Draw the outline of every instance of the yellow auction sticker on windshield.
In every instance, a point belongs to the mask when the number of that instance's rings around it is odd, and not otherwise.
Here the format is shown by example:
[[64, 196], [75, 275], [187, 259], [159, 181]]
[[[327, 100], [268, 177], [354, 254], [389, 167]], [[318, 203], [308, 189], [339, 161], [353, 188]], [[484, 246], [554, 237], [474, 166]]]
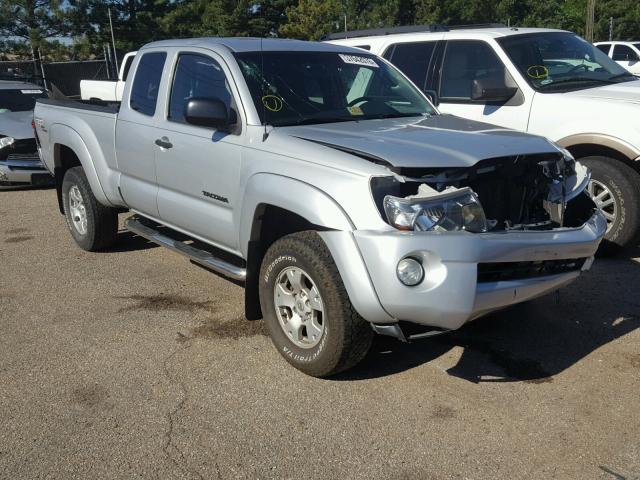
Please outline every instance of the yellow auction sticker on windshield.
[[283, 102], [281, 98], [275, 95], [266, 95], [262, 97], [262, 103], [266, 109], [272, 112], [279, 112], [283, 107]]
[[347, 107], [347, 109], [352, 116], [355, 116], [364, 115], [364, 113], [360, 107], [358, 106], [349, 106], [351, 107]]
[[339, 54], [339, 56], [343, 61], [345, 63], [366, 66], [371, 67], [378, 68], [379, 66], [373, 58], [366, 57], [354, 55], [344, 54]]
[[532, 65], [534, 66], [530, 66], [527, 70], [527, 75], [532, 78], [537, 79], [543, 79], [548, 77], [549, 73], [548, 69], [544, 66], [540, 65]]

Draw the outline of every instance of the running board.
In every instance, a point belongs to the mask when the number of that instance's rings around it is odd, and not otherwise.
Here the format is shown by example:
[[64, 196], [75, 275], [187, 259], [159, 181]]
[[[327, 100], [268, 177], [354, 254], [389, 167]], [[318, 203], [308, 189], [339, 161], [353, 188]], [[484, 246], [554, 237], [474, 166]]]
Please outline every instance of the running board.
[[148, 240], [185, 256], [194, 262], [208, 269], [223, 275], [237, 281], [245, 281], [246, 277], [246, 268], [241, 267], [234, 265], [214, 256], [211, 252], [204, 250], [195, 248], [181, 241], [173, 239], [146, 225], [140, 219], [140, 217], [134, 215], [125, 220], [124, 225], [127, 230]]

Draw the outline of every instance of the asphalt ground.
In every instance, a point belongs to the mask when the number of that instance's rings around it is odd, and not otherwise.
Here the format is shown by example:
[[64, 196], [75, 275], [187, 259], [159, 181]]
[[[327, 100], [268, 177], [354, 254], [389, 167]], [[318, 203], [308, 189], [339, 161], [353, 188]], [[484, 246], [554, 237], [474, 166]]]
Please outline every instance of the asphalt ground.
[[57, 208], [54, 189], [0, 192], [0, 478], [111, 478], [470, 479], [640, 479], [640, 252], [596, 261], [592, 271], [558, 293], [479, 320], [452, 334], [407, 345], [379, 337], [369, 358], [358, 369], [331, 380], [312, 379], [290, 367], [273, 347], [262, 323], [243, 320], [242, 288], [189, 263], [184, 258], [123, 231], [116, 247], [105, 253], [87, 253], [76, 247]]

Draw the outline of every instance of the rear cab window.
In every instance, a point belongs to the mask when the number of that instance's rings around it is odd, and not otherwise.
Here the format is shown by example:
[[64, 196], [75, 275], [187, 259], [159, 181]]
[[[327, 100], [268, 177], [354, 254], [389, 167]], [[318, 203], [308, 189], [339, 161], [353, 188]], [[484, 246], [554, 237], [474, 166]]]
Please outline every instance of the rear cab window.
[[155, 113], [161, 79], [166, 58], [166, 52], [150, 52], [142, 55], [137, 67], [131, 92], [129, 104], [131, 109], [147, 116], [153, 116]]

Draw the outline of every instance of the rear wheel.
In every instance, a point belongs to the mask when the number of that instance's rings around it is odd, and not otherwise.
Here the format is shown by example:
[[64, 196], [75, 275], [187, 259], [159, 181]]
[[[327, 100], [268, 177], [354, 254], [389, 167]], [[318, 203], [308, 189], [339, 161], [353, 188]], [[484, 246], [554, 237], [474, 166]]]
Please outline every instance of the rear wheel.
[[275, 242], [268, 250], [263, 259], [260, 276], [260, 304], [274, 345], [289, 363], [306, 374], [318, 377], [330, 376], [353, 367], [365, 357], [372, 343], [373, 332], [368, 322], [358, 315], [351, 304], [336, 266], [327, 247], [316, 232], [308, 231], [289, 235]]
[[591, 170], [592, 178], [586, 191], [607, 219], [608, 225], [604, 240], [598, 253], [611, 254], [625, 247], [635, 246], [640, 239], [640, 174], [620, 161], [609, 157], [594, 156], [579, 159], [580, 163], [584, 164]]
[[89, 251], [96, 251], [107, 248], [115, 243], [118, 225], [117, 210], [100, 204], [94, 196], [82, 167], [73, 167], [65, 172], [62, 187], [62, 197], [66, 221], [69, 229], [76, 243], [83, 249]]

